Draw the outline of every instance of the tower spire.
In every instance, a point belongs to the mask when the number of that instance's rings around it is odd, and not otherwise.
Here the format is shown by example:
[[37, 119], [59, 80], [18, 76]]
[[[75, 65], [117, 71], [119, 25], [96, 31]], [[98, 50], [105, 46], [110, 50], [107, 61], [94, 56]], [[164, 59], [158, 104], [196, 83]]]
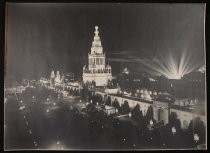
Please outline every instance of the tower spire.
[[95, 30], [94, 35], [95, 33], [94, 37], [94, 41], [93, 39], [91, 50], [91, 54], [103, 54], [103, 47], [102, 47], [100, 38], [99, 33], [99, 29], [98, 31], [99, 27], [97, 26], [95, 26]]

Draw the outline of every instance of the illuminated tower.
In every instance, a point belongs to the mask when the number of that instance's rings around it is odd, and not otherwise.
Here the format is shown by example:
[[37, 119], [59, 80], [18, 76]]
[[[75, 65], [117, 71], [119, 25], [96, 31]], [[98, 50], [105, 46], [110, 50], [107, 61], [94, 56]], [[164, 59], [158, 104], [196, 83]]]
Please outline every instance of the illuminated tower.
[[50, 77], [50, 85], [51, 87], [54, 86], [55, 76], [54, 70], [52, 69]]
[[56, 72], [55, 83], [60, 83], [61, 81], [61, 77], [59, 71]]
[[104, 52], [103, 54], [103, 49], [100, 38], [98, 28], [98, 26], [95, 26], [95, 32], [94, 39], [92, 43], [91, 51], [92, 52], [88, 53], [88, 66], [85, 65], [83, 68], [83, 82], [85, 83], [94, 81], [96, 84], [96, 86], [106, 86], [108, 82], [108, 80], [111, 80], [112, 78], [111, 66], [108, 64], [106, 67], [105, 54]]

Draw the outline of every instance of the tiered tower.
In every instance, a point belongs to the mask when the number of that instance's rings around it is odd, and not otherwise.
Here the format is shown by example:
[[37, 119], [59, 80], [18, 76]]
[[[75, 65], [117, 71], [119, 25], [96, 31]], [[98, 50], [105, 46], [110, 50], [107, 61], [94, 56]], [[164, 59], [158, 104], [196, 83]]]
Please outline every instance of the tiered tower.
[[61, 81], [61, 77], [59, 71], [56, 72], [55, 83], [60, 83]]
[[95, 32], [94, 39], [92, 43], [91, 51], [92, 52], [88, 53], [88, 66], [85, 65], [83, 68], [83, 82], [85, 83], [94, 81], [96, 84], [96, 86], [106, 86], [108, 82], [108, 80], [111, 80], [112, 78], [111, 66], [109, 64], [107, 65], [106, 66], [105, 53], [103, 53], [103, 47], [102, 47], [98, 29], [98, 26], [95, 26]]
[[54, 70], [51, 71], [50, 80], [50, 86], [53, 87], [55, 82], [55, 75]]

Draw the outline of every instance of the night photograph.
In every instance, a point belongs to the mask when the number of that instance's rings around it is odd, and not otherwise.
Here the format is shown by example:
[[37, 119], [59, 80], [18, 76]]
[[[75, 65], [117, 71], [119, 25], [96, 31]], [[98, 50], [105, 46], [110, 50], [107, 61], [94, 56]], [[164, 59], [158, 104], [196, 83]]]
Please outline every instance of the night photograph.
[[124, 150], [207, 150], [207, 111], [206, 66], [205, 21], [206, 4], [202, 3], [82, 3], [17, 3], [7, 2], [5, 10], [5, 49], [4, 104], [4, 151], [28, 150]]

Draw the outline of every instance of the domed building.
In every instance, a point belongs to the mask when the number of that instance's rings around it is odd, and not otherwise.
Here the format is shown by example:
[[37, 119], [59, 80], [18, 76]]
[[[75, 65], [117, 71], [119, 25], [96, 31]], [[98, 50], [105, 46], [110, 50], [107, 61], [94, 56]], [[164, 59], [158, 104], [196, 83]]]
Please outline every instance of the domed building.
[[88, 53], [88, 65], [83, 67], [83, 81], [84, 83], [91, 82], [95, 82], [95, 85], [98, 86], [106, 86], [108, 82], [108, 80], [112, 80], [112, 76], [111, 67], [108, 63], [108, 65], [106, 65], [105, 53], [103, 51], [103, 47], [102, 47], [98, 29], [98, 26], [95, 26], [95, 34], [94, 39], [92, 43], [91, 51], [92, 52]]

